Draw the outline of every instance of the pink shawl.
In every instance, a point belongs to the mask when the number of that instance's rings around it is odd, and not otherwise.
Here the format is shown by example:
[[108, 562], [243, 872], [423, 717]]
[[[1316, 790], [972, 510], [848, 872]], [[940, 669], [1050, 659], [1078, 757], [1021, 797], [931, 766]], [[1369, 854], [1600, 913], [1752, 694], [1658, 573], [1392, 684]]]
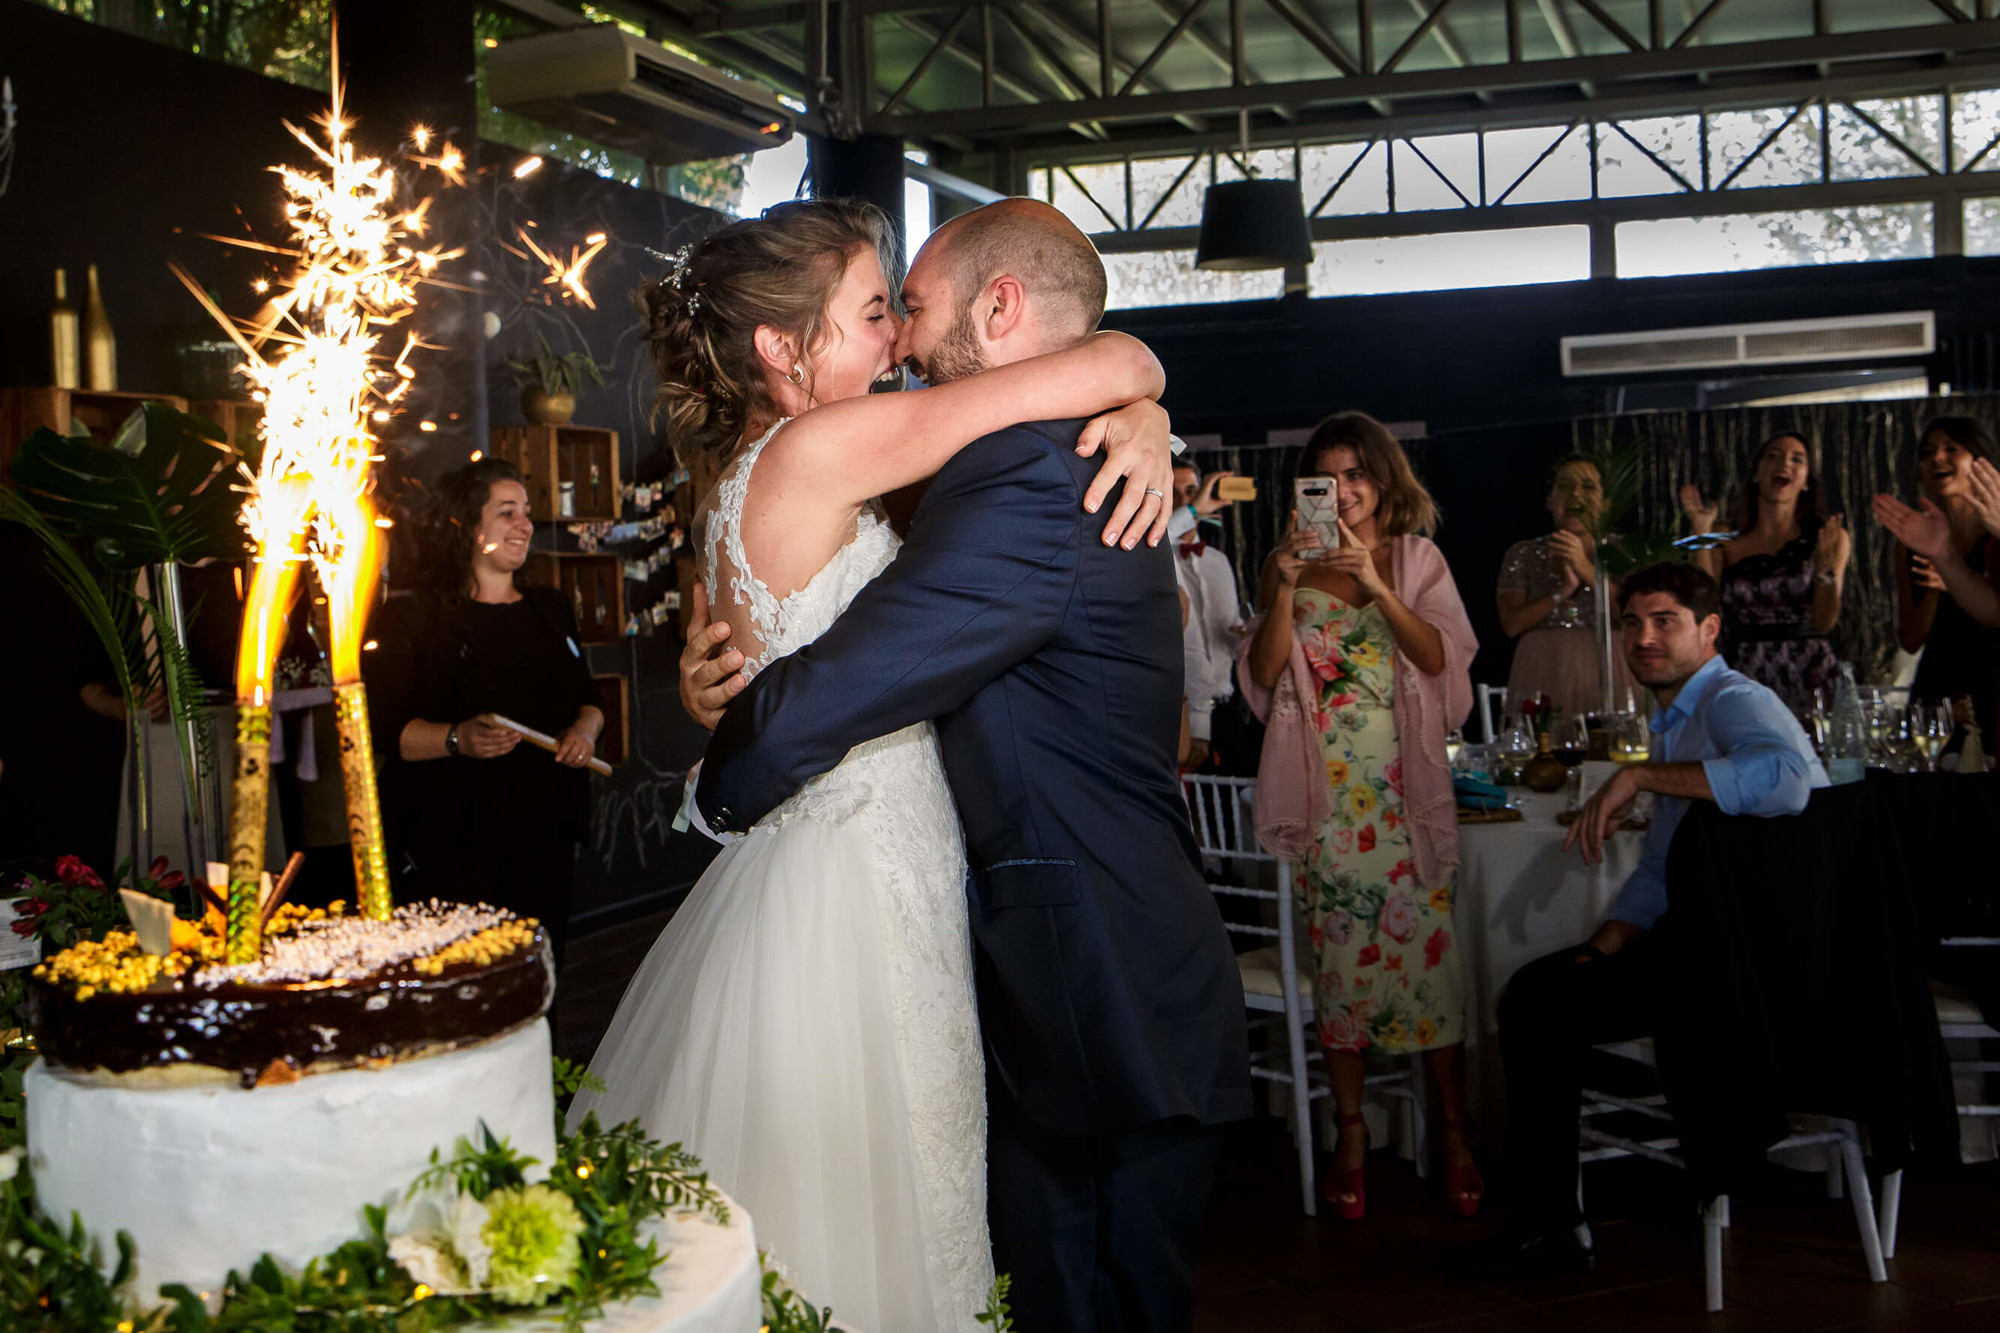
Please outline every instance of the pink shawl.
[[[1458, 863], [1456, 800], [1444, 743], [1448, 732], [1463, 725], [1474, 703], [1469, 668], [1478, 645], [1449, 568], [1434, 542], [1408, 534], [1393, 541], [1391, 582], [1399, 598], [1420, 618], [1439, 630], [1446, 659], [1437, 677], [1419, 672], [1404, 653], [1396, 653], [1393, 709], [1402, 755], [1404, 814], [1410, 824], [1419, 880], [1427, 889], [1445, 885]], [[1308, 855], [1332, 809], [1332, 796], [1311, 701], [1317, 698], [1317, 686], [1295, 636], [1287, 670], [1272, 691], [1259, 688], [1247, 664], [1256, 625], [1238, 648], [1238, 681], [1254, 713], [1268, 724], [1259, 766], [1256, 808], [1257, 834], [1267, 852], [1296, 859]]]

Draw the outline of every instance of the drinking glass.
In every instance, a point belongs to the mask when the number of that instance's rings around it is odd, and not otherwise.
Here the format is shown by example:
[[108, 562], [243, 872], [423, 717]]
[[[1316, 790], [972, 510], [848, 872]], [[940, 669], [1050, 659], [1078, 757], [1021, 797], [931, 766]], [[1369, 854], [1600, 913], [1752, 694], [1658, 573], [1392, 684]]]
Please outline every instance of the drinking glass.
[[1621, 766], [1643, 764], [1650, 760], [1650, 729], [1646, 718], [1635, 713], [1625, 713], [1613, 718], [1610, 739], [1610, 758]]
[[1938, 772], [1941, 754], [1955, 728], [1954, 710], [1949, 700], [1922, 700], [1913, 705], [1911, 716], [1913, 739], [1925, 761], [1927, 772]]
[[1551, 730], [1550, 741], [1551, 753], [1567, 767], [1573, 769], [1583, 762], [1588, 753], [1589, 737], [1587, 720], [1581, 716], [1557, 719]]
[[1446, 735], [1445, 746], [1448, 762], [1455, 767], [1464, 748], [1465, 743], [1461, 729], [1453, 729]]

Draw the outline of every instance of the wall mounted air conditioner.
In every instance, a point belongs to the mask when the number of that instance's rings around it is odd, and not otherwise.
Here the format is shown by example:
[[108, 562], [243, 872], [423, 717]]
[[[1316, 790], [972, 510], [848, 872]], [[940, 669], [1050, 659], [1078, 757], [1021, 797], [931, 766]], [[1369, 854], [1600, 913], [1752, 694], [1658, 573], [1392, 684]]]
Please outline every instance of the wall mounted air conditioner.
[[1565, 376], [1622, 374], [1706, 368], [1771, 366], [1792, 363], [1877, 359], [1928, 355], [1936, 350], [1935, 313], [1919, 311], [1877, 315], [1813, 319], [1569, 337], [1561, 338], [1562, 371]]
[[757, 151], [783, 144], [794, 135], [795, 114], [767, 89], [696, 63], [610, 23], [557, 31], [503, 43], [488, 53], [487, 87], [494, 106], [664, 165]]

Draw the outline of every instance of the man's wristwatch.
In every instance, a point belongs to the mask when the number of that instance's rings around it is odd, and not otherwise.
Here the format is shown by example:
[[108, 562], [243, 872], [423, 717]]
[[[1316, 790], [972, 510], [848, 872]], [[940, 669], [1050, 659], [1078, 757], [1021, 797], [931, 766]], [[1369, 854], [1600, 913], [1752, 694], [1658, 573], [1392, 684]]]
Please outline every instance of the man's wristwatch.
[[449, 727], [445, 739], [445, 746], [448, 756], [457, 757], [460, 753], [457, 723]]

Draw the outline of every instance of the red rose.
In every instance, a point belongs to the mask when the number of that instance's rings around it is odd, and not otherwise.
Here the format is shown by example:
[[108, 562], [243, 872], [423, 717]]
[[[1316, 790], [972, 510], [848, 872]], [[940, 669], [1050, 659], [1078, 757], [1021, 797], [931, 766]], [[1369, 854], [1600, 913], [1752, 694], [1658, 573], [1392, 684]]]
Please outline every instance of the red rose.
[[1370, 966], [1378, 962], [1381, 956], [1381, 948], [1379, 944], [1369, 944], [1360, 951], [1356, 958], [1356, 967], [1363, 967]]
[[13, 933], [23, 936], [32, 935], [38, 930], [41, 916], [50, 909], [50, 904], [42, 899], [32, 897], [18, 900], [12, 904], [18, 918], [10, 924]]
[[60, 857], [56, 865], [56, 874], [60, 882], [72, 886], [89, 883], [96, 879], [95, 873], [74, 854]]
[[1372, 851], [1376, 844], [1376, 831], [1373, 823], [1363, 827], [1356, 836], [1356, 849], [1358, 853], [1367, 853]]

